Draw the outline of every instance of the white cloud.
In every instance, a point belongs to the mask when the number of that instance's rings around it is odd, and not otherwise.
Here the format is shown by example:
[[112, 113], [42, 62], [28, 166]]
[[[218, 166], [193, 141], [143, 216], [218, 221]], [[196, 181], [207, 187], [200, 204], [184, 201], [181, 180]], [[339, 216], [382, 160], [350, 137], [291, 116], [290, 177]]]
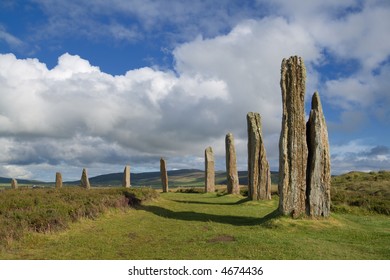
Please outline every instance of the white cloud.
[[308, 33], [315, 38], [316, 43], [332, 52], [336, 55], [344, 59], [350, 58], [359, 60], [366, 71], [370, 71], [376, 67], [389, 56], [390, 44], [390, 38], [385, 35], [390, 25], [390, 7], [387, 1], [360, 1], [356, 0], [338, 1], [312, 1], [296, 0], [290, 1], [276, 0], [275, 12], [280, 14], [288, 18], [293, 22], [305, 27]]
[[367, 143], [370, 142], [366, 139], [355, 139], [357, 140], [352, 140], [345, 144], [337, 145], [332, 145], [331, 149], [332, 159], [332, 168], [336, 174], [344, 173], [352, 170], [369, 171], [381, 169], [384, 170], [388, 170], [390, 165], [390, 151], [389, 147], [385, 146], [377, 146]]
[[[306, 58], [308, 64], [318, 59], [320, 54], [310, 36], [301, 27], [289, 24], [282, 18], [268, 18], [261, 21], [244, 21], [228, 34], [211, 39], [198, 39], [177, 48], [174, 53], [177, 65], [176, 73], [149, 68], [142, 68], [129, 71], [124, 75], [114, 76], [105, 73], [77, 55], [64, 54], [59, 58], [57, 66], [50, 70], [42, 63], [35, 59], [18, 59], [12, 54], [0, 56], [1, 111], [0, 122], [0, 134], [13, 144], [12, 156], [8, 155], [8, 161], [23, 164], [33, 163], [40, 164], [48, 163], [77, 162], [81, 165], [110, 161], [110, 157], [121, 162], [136, 156], [158, 157], [164, 155], [174, 157], [196, 155], [211, 143], [222, 146], [214, 149], [222, 155], [224, 148], [224, 135], [231, 130], [236, 136], [237, 149], [242, 162], [246, 163], [246, 113], [250, 111], [260, 112], [263, 119], [263, 133], [267, 139], [273, 139], [279, 134], [281, 109], [279, 83], [280, 63], [283, 57], [298, 53]], [[271, 151], [268, 156], [275, 159], [278, 155], [273, 153], [276, 143], [265, 140]]]
[[277, 161], [278, 155], [278, 141], [274, 141], [280, 135], [281, 98], [279, 82], [280, 78], [280, 64], [283, 58], [297, 54], [304, 57], [309, 71], [311, 70], [310, 64], [320, 59], [321, 55], [312, 38], [300, 25], [290, 24], [282, 18], [266, 18], [259, 21], [244, 21], [237, 26], [227, 35], [209, 39], [198, 38], [194, 41], [179, 47], [174, 51], [176, 62], [177, 71], [195, 75], [200, 73], [205, 76], [214, 77], [225, 81], [231, 97], [231, 104], [228, 110], [224, 109], [219, 113], [220, 119], [225, 121], [219, 123], [220, 136], [231, 130], [236, 136], [236, 142], [237, 150], [244, 162], [246, 157], [246, 113], [252, 111], [258, 112], [262, 115], [263, 131], [270, 160]]
[[32, 172], [23, 167], [14, 165], [5, 165], [0, 167], [0, 171], [1, 177], [12, 178], [24, 179], [28, 179], [32, 177], [33, 176]]
[[333, 128], [342, 128], [345, 132], [352, 131], [358, 128], [363, 129], [370, 119], [371, 124], [382, 125], [390, 125], [390, 96], [389, 92], [390, 86], [390, 81], [388, 78], [390, 74], [390, 64], [385, 64], [379, 68], [379, 73], [372, 72], [368, 74], [360, 72], [345, 78], [330, 80], [324, 83], [323, 92], [325, 96], [325, 100], [333, 106], [341, 109], [340, 118], [337, 125]]
[[[114, 76], [101, 72], [98, 67], [91, 66], [89, 62], [77, 56], [65, 54], [60, 57], [57, 66], [50, 70], [36, 59], [18, 59], [12, 54], [0, 55], [0, 82], [1, 86], [0, 103], [1, 111], [0, 118], [2, 139], [8, 146], [1, 158], [2, 163], [10, 162], [23, 165], [49, 163], [54, 164], [75, 162], [80, 165], [117, 160], [122, 163], [134, 156], [148, 156], [158, 154], [173, 154], [176, 150], [179, 154], [192, 143], [179, 143], [183, 140], [189, 141], [193, 126], [199, 126], [198, 119], [184, 114], [193, 105], [203, 107], [202, 102], [224, 103], [228, 97], [225, 84], [222, 80], [186, 75], [178, 77], [172, 72], [166, 72], [145, 68], [129, 71], [123, 76]], [[168, 123], [170, 119], [177, 122], [182, 131]], [[204, 115], [202, 119], [207, 120], [211, 115]], [[175, 114], [180, 111], [183, 115]]]
[[[292, 55], [303, 56], [307, 67], [307, 98], [318, 87], [325, 107], [330, 105], [339, 111], [340, 119], [331, 121], [330, 131], [356, 127], [364, 120], [369, 120], [373, 115], [383, 123], [390, 123], [389, 70], [390, 41], [386, 36], [390, 9], [383, 2], [341, 1], [274, 1], [278, 16], [272, 15], [258, 19], [259, 13], [249, 12], [249, 7], [244, 7], [240, 12], [229, 15], [228, 8], [233, 2], [223, 2], [223, 7], [213, 18], [216, 3], [197, 2], [190, 5], [174, 0], [167, 10], [159, 1], [118, 1], [109, 6], [105, 1], [84, 2], [60, 1], [38, 1], [48, 16], [49, 25], [45, 37], [67, 31], [70, 36], [104, 37], [132, 41], [158, 32], [181, 32], [181, 38], [197, 38], [177, 46], [173, 52], [175, 67], [173, 71], [147, 67], [128, 71], [125, 75], [111, 76], [77, 55], [64, 54], [59, 58], [57, 66], [51, 69], [36, 59], [18, 59], [12, 54], [0, 55], [0, 140], [8, 147], [0, 157], [2, 165], [24, 166], [26, 170], [34, 170], [32, 177], [37, 176], [37, 165], [49, 171], [50, 166], [91, 165], [98, 170], [131, 162], [150, 167], [157, 166], [159, 156], [169, 156], [171, 169], [186, 166], [202, 168], [200, 161], [205, 147], [212, 145], [220, 166], [224, 166], [224, 136], [229, 131], [234, 133], [241, 169], [246, 167], [246, 112], [257, 111], [262, 115], [263, 132], [269, 160], [277, 167], [278, 157], [278, 142], [281, 121], [280, 66], [281, 60]], [[323, 78], [315, 69], [326, 62], [327, 53], [340, 60], [356, 59], [358, 68], [340, 78], [329, 79], [321, 84]], [[95, 21], [100, 15], [105, 19], [104, 23]], [[130, 21], [121, 21], [122, 16], [132, 17]], [[250, 16], [256, 19], [241, 20]], [[189, 164], [192, 157], [195, 166]], [[85, 14], [88, 9], [92, 16]]]

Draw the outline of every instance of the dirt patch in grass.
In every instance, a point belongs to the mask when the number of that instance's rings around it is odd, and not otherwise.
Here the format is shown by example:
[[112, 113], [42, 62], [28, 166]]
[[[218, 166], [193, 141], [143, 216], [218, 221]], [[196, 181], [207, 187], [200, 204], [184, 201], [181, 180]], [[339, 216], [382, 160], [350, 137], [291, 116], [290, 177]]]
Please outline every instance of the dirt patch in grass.
[[219, 235], [215, 237], [208, 240], [207, 242], [209, 243], [226, 242], [231, 242], [236, 241], [235, 237], [234, 236], [226, 235]]
[[138, 238], [138, 234], [135, 232], [131, 232], [128, 234], [128, 238], [132, 240]]

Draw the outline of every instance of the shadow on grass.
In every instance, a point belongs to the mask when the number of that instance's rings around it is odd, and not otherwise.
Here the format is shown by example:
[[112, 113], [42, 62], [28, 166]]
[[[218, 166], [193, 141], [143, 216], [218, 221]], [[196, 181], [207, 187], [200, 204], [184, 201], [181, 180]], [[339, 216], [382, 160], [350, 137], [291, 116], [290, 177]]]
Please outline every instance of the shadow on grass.
[[244, 198], [234, 202], [228, 202], [224, 203], [216, 202], [205, 202], [201, 201], [183, 200], [172, 200], [172, 201], [180, 203], [193, 204], [198, 204], [215, 205], [237, 205], [250, 201], [250, 199], [248, 198]]
[[176, 212], [162, 207], [156, 206], [144, 206], [140, 205], [137, 209], [147, 211], [161, 217], [172, 219], [188, 221], [214, 222], [228, 224], [238, 226], [244, 226], [265, 225], [272, 220], [280, 216], [280, 215], [277, 209], [263, 217], [259, 218], [227, 215], [218, 215], [202, 213], [198, 213], [193, 211], [182, 211]]

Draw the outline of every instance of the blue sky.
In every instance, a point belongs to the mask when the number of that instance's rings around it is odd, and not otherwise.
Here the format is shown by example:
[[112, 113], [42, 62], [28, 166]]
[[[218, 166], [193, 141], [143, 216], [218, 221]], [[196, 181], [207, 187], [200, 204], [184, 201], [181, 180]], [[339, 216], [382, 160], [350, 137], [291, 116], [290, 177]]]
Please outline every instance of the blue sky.
[[229, 131], [234, 134], [240, 171], [247, 168], [246, 114], [251, 111], [260, 112], [262, 119], [262, 131], [272, 171], [278, 169], [278, 146], [281, 122], [280, 66], [282, 59], [294, 55], [303, 56], [307, 70], [306, 97], [306, 115], [309, 111], [311, 95], [319, 90], [327, 123], [332, 157], [332, 173], [337, 174], [355, 170], [364, 171], [390, 169], [390, 25], [390, 2], [385, 0], [307, 1], [295, 0], [210, 1], [98, 0], [94, 1], [30, 0], [1, 0], [0, 5], [0, 147], [0, 176], [54, 181], [55, 171], [61, 171], [65, 180], [79, 179], [83, 167], [88, 168], [90, 176], [120, 171], [129, 163], [133, 172], [154, 171], [159, 169], [159, 157], [166, 157], [168, 169], [191, 168], [204, 169], [203, 153], [206, 146], [212, 146], [215, 152], [217, 169], [224, 170], [224, 137]]

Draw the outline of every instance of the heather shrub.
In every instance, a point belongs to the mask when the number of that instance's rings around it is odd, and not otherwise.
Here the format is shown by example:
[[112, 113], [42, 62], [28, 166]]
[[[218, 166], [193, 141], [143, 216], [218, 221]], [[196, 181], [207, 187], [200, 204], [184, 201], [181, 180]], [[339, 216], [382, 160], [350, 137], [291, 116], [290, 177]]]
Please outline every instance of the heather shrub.
[[46, 188], [36, 189], [22, 189], [8, 190], [0, 192], [0, 246], [21, 238], [26, 231], [30, 231], [42, 233], [51, 232], [66, 229], [71, 222], [74, 222], [82, 218], [94, 219], [109, 209], [114, 208], [126, 210], [131, 206], [135, 206], [145, 201], [155, 198], [159, 195], [155, 190], [148, 188], [130, 189], [120, 188], [92, 189], [88, 190], [77, 187], [71, 187], [59, 189]]

